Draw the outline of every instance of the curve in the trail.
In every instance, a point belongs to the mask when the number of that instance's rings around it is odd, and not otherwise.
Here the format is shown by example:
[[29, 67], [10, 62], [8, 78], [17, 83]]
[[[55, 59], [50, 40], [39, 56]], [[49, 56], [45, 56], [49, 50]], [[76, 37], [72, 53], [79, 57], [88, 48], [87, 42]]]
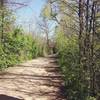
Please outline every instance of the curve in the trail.
[[60, 73], [58, 65], [56, 63], [56, 59], [52, 57], [49, 57], [45, 58], [41, 58], [35, 59], [19, 65], [14, 66], [16, 67], [11, 67], [6, 70], [5, 72], [1, 72], [0, 75], [0, 100], [66, 100], [63, 98], [62, 83], [63, 85], [62, 75]]

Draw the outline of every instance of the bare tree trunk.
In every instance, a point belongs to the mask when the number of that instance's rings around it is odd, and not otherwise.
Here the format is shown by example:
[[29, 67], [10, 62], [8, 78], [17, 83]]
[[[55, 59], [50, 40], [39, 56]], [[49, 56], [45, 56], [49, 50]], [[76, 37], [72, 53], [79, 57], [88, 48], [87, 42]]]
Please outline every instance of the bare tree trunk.
[[80, 55], [80, 59], [79, 63], [81, 64], [82, 56], [83, 58], [84, 53], [83, 49], [84, 49], [83, 37], [84, 31], [84, 23], [83, 18], [84, 20], [83, 16], [84, 12], [83, 13], [84, 5], [83, 4], [84, 0], [79, 0], [79, 16], [80, 26], [79, 39], [79, 45]]
[[89, 45], [90, 49], [90, 58], [89, 56], [90, 60], [89, 58], [90, 62], [89, 60], [90, 66], [89, 68], [90, 72], [90, 96], [95, 96], [95, 67], [94, 54], [94, 39], [96, 30], [95, 29], [95, 10], [96, 12], [95, 7], [94, 1], [92, 5], [92, 6], [90, 10], [91, 10], [91, 16], [90, 25], [90, 29], [88, 31], [90, 35], [89, 37], [90, 37], [89, 41], [90, 39], [90, 47]]
[[1, 42], [3, 40], [4, 28], [4, 10], [3, 12], [4, 8], [4, 0], [0, 0], [1, 12]]
[[[81, 74], [81, 83], [84, 83], [85, 82], [85, 78], [84, 65], [84, 60], [85, 62], [84, 55], [85, 53], [84, 48], [85, 50], [84, 45], [84, 27], [85, 29], [84, 22], [84, 0], [79, 0], [79, 24], [80, 28], [79, 35], [79, 58], [80, 56], [79, 61], [80, 67], [82, 71]], [[85, 99], [84, 96], [82, 96], [83, 93], [81, 95], [82, 100]], [[84, 92], [83, 87], [81, 85], [81, 90], [83, 90], [82, 92]]]

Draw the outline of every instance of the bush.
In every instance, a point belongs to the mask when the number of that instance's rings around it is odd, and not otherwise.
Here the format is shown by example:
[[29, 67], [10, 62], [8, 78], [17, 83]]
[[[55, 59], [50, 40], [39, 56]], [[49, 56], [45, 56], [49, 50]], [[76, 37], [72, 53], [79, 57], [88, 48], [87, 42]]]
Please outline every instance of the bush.
[[66, 95], [69, 97], [66, 97], [70, 100], [86, 100], [87, 94], [87, 86], [84, 85], [81, 81], [81, 75], [80, 77], [82, 70], [79, 65], [79, 52], [78, 41], [77, 36], [73, 36], [69, 37], [66, 36], [62, 33], [58, 33], [56, 37], [57, 45], [57, 49], [59, 56], [59, 64], [61, 69], [64, 76], [66, 91]]
[[23, 61], [37, 57], [41, 55], [42, 55], [43, 51], [42, 52], [43, 45], [40, 46], [41, 43], [36, 39], [33, 39], [31, 35], [25, 35], [21, 33], [23, 33], [22, 30], [21, 30], [17, 28], [18, 29], [15, 29], [13, 33], [8, 33], [4, 36], [4, 40], [0, 45], [0, 69], [2, 69], [15, 64], [19, 63]]

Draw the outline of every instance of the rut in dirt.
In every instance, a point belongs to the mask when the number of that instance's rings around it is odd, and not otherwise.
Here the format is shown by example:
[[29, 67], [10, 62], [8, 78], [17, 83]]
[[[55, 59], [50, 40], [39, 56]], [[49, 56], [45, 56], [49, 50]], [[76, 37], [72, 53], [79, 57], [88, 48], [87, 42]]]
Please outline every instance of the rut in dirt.
[[51, 56], [50, 57], [40, 58], [35, 59], [19, 65], [14, 66], [16, 67], [11, 67], [9, 68], [5, 71], [1, 73], [0, 74], [0, 100], [65, 100], [63, 94], [64, 90], [62, 76], [60, 72], [60, 70], [57, 64], [57, 59], [55, 57]]

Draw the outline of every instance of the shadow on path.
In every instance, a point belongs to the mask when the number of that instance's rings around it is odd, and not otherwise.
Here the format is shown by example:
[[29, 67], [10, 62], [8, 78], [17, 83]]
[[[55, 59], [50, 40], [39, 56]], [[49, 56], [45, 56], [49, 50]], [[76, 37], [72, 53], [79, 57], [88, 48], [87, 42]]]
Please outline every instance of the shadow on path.
[[[62, 76], [60, 72], [58, 65], [57, 67], [57, 63], [55, 59], [56, 58], [51, 57], [49, 58], [42, 58], [42, 60], [39, 59], [40, 62], [42, 63], [44, 60], [44, 62], [48, 62], [48, 64], [43, 63], [44, 64], [40, 64], [36, 63], [34, 60], [29, 63], [29, 65], [24, 64], [22, 65], [18, 65], [15, 67], [11, 68], [11, 70], [8, 68], [10, 70], [2, 73], [0, 73], [0, 89], [4, 91], [0, 91], [0, 94], [6, 94], [4, 95], [0, 95], [0, 100], [66, 100], [63, 94], [64, 94], [65, 87], [64, 89], [63, 84]], [[13, 97], [7, 96], [5, 96], [10, 94], [13, 94], [11, 95], [16, 96], [24, 98], [25, 99], [18, 99]], [[26, 97], [32, 97], [32, 99], [26, 99]], [[21, 72], [17, 72], [20, 70], [22, 70]], [[35, 63], [34, 65], [34, 61]], [[38, 69], [38, 73], [37, 71]], [[40, 99], [37, 99], [38, 98]]]
[[0, 96], [0, 100], [23, 100], [25, 99], [20, 99], [13, 97], [1, 94]]

